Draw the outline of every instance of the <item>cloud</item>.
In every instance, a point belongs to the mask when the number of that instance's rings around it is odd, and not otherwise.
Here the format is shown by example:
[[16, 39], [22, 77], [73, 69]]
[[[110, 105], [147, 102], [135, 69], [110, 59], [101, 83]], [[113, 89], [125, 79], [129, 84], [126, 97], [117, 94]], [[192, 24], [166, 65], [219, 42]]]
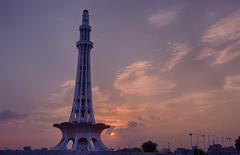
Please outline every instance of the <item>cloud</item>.
[[[239, 104], [238, 102], [240, 98], [239, 95], [239, 89], [219, 89], [215, 90], [209, 90], [198, 92], [194, 92], [190, 94], [186, 94], [168, 99], [159, 103], [158, 106], [154, 106], [147, 110], [155, 114], [158, 118], [157, 120], [153, 120], [158, 122], [159, 126], [156, 125], [155, 128], [159, 127], [166, 134], [168, 132], [172, 132], [176, 133], [177, 131], [185, 132], [188, 130], [190, 124], [192, 131], [206, 131], [210, 132], [213, 131], [218, 133], [222, 131], [224, 132], [226, 131], [230, 132], [230, 128], [229, 130], [228, 127], [234, 125], [235, 123], [234, 119], [238, 117], [239, 113], [237, 109], [239, 109]], [[173, 128], [178, 126], [178, 131]], [[228, 106], [226, 107], [226, 102]]]
[[151, 119], [149, 120], [158, 120], [160, 118], [158, 116], [152, 115], [148, 117]]
[[7, 109], [6, 110], [2, 110], [0, 113], [0, 121], [4, 121], [15, 120], [24, 119], [29, 115], [27, 114], [21, 114]]
[[[145, 108], [145, 106], [141, 104], [140, 102], [138, 106], [134, 101], [130, 102], [127, 102], [119, 104], [112, 104], [117, 101], [113, 100], [112, 100], [102, 103], [98, 103], [94, 104], [95, 117], [98, 122], [103, 122], [117, 128], [126, 128], [128, 125], [128, 120], [133, 120], [135, 117], [136, 119], [135, 114], [139, 113], [144, 112]], [[139, 119], [138, 122], [141, 122]]]
[[239, 46], [240, 48], [240, 10], [235, 12], [229, 16], [221, 19], [214, 24], [203, 34], [202, 39], [203, 48], [199, 53], [195, 59], [196, 60], [200, 60], [213, 56], [213, 63], [214, 65], [221, 64], [232, 61], [233, 60], [240, 57]]
[[116, 117], [117, 116], [110, 117], [112, 118], [101, 115], [95, 115], [97, 120], [98, 120], [98, 122], [104, 123], [110, 125], [115, 128], [117, 129], [118, 128], [125, 128], [127, 127], [127, 123], [128, 123], [127, 119], [124, 119], [118, 116]]
[[129, 121], [128, 123], [128, 127], [131, 128], [135, 128], [139, 125], [138, 122], [134, 121]]
[[93, 93], [93, 101], [96, 102], [97, 105], [100, 101], [100, 103], [107, 102], [109, 99], [109, 95], [102, 92], [98, 86], [94, 86], [92, 89]]
[[173, 89], [176, 85], [173, 81], [161, 79], [157, 74], [148, 74], [148, 70], [149, 71], [153, 70], [153, 66], [151, 62], [146, 60], [142, 61], [139, 61], [132, 64], [121, 69], [116, 76], [114, 83], [114, 87], [121, 92], [122, 95], [128, 95], [145, 96], [149, 96], [156, 95], [161, 93], [168, 92], [172, 91]]
[[[213, 132], [217, 135], [222, 135], [230, 133], [228, 132], [233, 132], [237, 133], [237, 128], [229, 129], [229, 127], [237, 123], [233, 118], [238, 118], [238, 112], [239, 106], [238, 102], [239, 98], [239, 90], [230, 90], [219, 89], [215, 90], [203, 90], [198, 92], [194, 92], [187, 94], [178, 95], [167, 98], [160, 100], [151, 98], [148, 103], [141, 101], [137, 103], [141, 105], [145, 105], [145, 107], [141, 112], [127, 113], [123, 115], [119, 115], [116, 117], [113, 115], [114, 118], [111, 120], [118, 126], [110, 131], [115, 132], [118, 142], [118, 143], [126, 137], [137, 137], [137, 139], [131, 143], [138, 144], [139, 140], [143, 140], [147, 137], [154, 139], [154, 138], [159, 137], [162, 139], [175, 140], [170, 137], [166, 137], [163, 135], [184, 135], [190, 130], [195, 133], [204, 132], [209, 133]], [[136, 100], [132, 100], [132, 104], [135, 104]], [[143, 118], [137, 118], [140, 116], [144, 116], [144, 120]], [[228, 107], [226, 109], [226, 103], [228, 103]], [[122, 125], [117, 124], [121, 121]], [[108, 140], [114, 143], [115, 141]], [[139, 124], [143, 123], [144, 125]], [[135, 115], [135, 119], [133, 118]], [[115, 122], [114, 120], [118, 120]]]
[[67, 80], [62, 82], [59, 86], [57, 91], [52, 93], [43, 100], [45, 101], [41, 101], [47, 103], [45, 104], [41, 104], [36, 107], [32, 109], [31, 118], [28, 122], [34, 125], [32, 126], [43, 126], [48, 124], [46, 123], [54, 123], [58, 122], [67, 121], [70, 114], [73, 100], [74, 89], [75, 81], [73, 80]]
[[47, 100], [53, 103], [54, 104], [59, 106], [61, 104], [65, 104], [66, 106], [66, 103], [72, 102], [74, 90], [75, 81], [73, 80], [68, 80], [64, 81], [61, 85], [60, 83], [60, 86], [58, 91], [53, 93], [48, 96]]
[[75, 82], [75, 80], [68, 80], [64, 81], [61, 85], [61, 87], [66, 88], [66, 87], [69, 88], [74, 88]]
[[109, 135], [111, 135], [111, 133], [115, 133], [115, 134], [117, 133], [118, 135], [125, 134], [129, 132], [132, 132], [132, 129], [135, 129], [140, 127], [141, 125], [143, 128], [144, 124], [143, 123], [135, 121], [129, 121], [125, 122], [125, 124], [121, 126], [112, 126], [108, 129], [107, 129], [105, 133]]
[[201, 60], [205, 58], [209, 57], [216, 54], [216, 51], [211, 48], [207, 47], [203, 49], [202, 49], [199, 54], [195, 59], [196, 60]]
[[162, 27], [167, 25], [175, 21], [179, 12], [179, 10], [177, 9], [173, 9], [175, 10], [167, 10], [156, 13], [149, 16], [147, 20], [148, 20], [149, 23], [154, 25], [158, 27]]
[[[205, 109], [209, 107], [211, 105], [206, 102], [205, 101], [208, 95], [212, 93], [212, 91], [204, 91], [202, 92], [196, 92], [184, 95], [179, 96], [177, 97], [171, 98], [162, 102], [160, 109], [164, 112], [168, 111], [169, 110], [175, 113], [176, 115], [176, 111], [174, 111], [175, 107], [177, 109], [183, 106], [185, 107], [185, 108], [181, 110], [182, 116], [183, 119], [184, 115], [195, 114], [201, 112]], [[187, 110], [192, 109], [189, 111]]]
[[185, 56], [191, 51], [193, 47], [190, 45], [186, 43], [174, 43], [174, 45], [173, 43], [169, 49], [170, 52], [172, 52], [172, 54], [168, 60], [167, 61], [162, 70], [163, 71], [168, 71], [174, 68], [175, 65], [182, 61]]
[[225, 80], [224, 89], [232, 89], [235, 90], [233, 89], [240, 90], [240, 75], [237, 75], [233, 76], [226, 76]]
[[218, 53], [216, 55], [215, 59], [214, 64], [222, 64], [233, 60], [240, 57], [240, 40], [238, 41], [237, 41], [227, 46], [228, 47], [222, 50]]
[[204, 34], [202, 38], [202, 42], [207, 44], [211, 46], [218, 46], [223, 44], [227, 42], [227, 41], [231, 41], [236, 40], [240, 38], [240, 10], [239, 10], [230, 15], [230, 16], [223, 18], [210, 27]]

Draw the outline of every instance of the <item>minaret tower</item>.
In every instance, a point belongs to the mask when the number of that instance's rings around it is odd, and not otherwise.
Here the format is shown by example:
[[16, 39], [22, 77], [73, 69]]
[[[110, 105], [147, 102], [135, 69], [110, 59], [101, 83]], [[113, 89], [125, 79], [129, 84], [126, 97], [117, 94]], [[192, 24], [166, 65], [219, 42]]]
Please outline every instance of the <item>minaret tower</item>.
[[74, 123], [91, 123], [91, 124], [95, 123], [92, 106], [92, 101], [91, 80], [91, 73], [90, 54], [92, 47], [93, 49], [93, 44], [90, 40], [90, 37], [91, 27], [89, 24], [89, 15], [87, 10], [83, 10], [82, 20], [82, 24], [79, 28], [80, 32], [80, 38], [76, 45], [78, 49], [78, 61], [77, 72], [75, 88], [74, 98], [72, 110], [70, 117], [69, 122]]
[[82, 25], [79, 26], [80, 36], [79, 40], [76, 44], [78, 51], [78, 59], [76, 80], [74, 96], [71, 114], [68, 122], [64, 122], [60, 124], [54, 124], [54, 128], [55, 127], [59, 128], [62, 132], [62, 138], [60, 142], [52, 149], [57, 150], [67, 150], [67, 146], [70, 141], [72, 141], [72, 146], [69, 150], [76, 151], [103, 151], [107, 150], [106, 146], [102, 143], [101, 138], [101, 132], [105, 129], [111, 127], [102, 123], [95, 123], [95, 120], [93, 110], [92, 101], [91, 78], [91, 65], [90, 52], [93, 47], [93, 43], [90, 41], [90, 37], [91, 27], [89, 24], [89, 14], [87, 10], [84, 10], [82, 17]]

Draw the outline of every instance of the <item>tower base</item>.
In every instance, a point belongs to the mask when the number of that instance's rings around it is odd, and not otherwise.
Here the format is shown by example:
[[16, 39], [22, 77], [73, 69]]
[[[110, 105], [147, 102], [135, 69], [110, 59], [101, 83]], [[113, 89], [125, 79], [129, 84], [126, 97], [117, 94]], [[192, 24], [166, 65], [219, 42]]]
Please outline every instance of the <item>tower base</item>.
[[70, 141], [72, 141], [72, 146], [68, 150], [81, 152], [82, 151], [107, 151], [108, 149], [103, 143], [101, 140], [101, 132], [105, 129], [111, 127], [102, 123], [93, 124], [87, 123], [76, 124], [68, 122], [64, 122], [60, 124], [54, 124], [53, 126], [60, 129], [62, 133], [62, 138], [60, 142], [52, 149], [55, 150], [67, 150], [67, 146]]

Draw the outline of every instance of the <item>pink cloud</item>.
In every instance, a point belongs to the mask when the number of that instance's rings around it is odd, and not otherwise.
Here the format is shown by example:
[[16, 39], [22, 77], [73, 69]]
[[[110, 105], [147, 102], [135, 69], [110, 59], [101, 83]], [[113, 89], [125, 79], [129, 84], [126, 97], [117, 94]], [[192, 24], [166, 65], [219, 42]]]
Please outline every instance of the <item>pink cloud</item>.
[[157, 74], [149, 74], [147, 73], [148, 71], [153, 69], [153, 64], [149, 61], [145, 60], [143, 61], [139, 61], [125, 67], [119, 71], [115, 79], [114, 83], [114, 87], [121, 92], [122, 95], [130, 95], [145, 96], [149, 96], [156, 95], [161, 93], [168, 92], [172, 91], [173, 89], [176, 85], [173, 81], [161, 79], [161, 77]]

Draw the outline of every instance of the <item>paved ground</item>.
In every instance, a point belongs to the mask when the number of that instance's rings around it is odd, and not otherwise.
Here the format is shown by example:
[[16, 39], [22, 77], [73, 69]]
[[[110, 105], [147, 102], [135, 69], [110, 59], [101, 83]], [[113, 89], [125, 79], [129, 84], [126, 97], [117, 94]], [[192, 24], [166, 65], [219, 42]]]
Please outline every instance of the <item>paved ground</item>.
[[0, 152], [0, 155], [154, 155], [157, 153], [151, 153], [135, 152], [116, 152], [112, 151], [106, 152], [77, 152], [61, 151], [3, 151], [5, 152]]

